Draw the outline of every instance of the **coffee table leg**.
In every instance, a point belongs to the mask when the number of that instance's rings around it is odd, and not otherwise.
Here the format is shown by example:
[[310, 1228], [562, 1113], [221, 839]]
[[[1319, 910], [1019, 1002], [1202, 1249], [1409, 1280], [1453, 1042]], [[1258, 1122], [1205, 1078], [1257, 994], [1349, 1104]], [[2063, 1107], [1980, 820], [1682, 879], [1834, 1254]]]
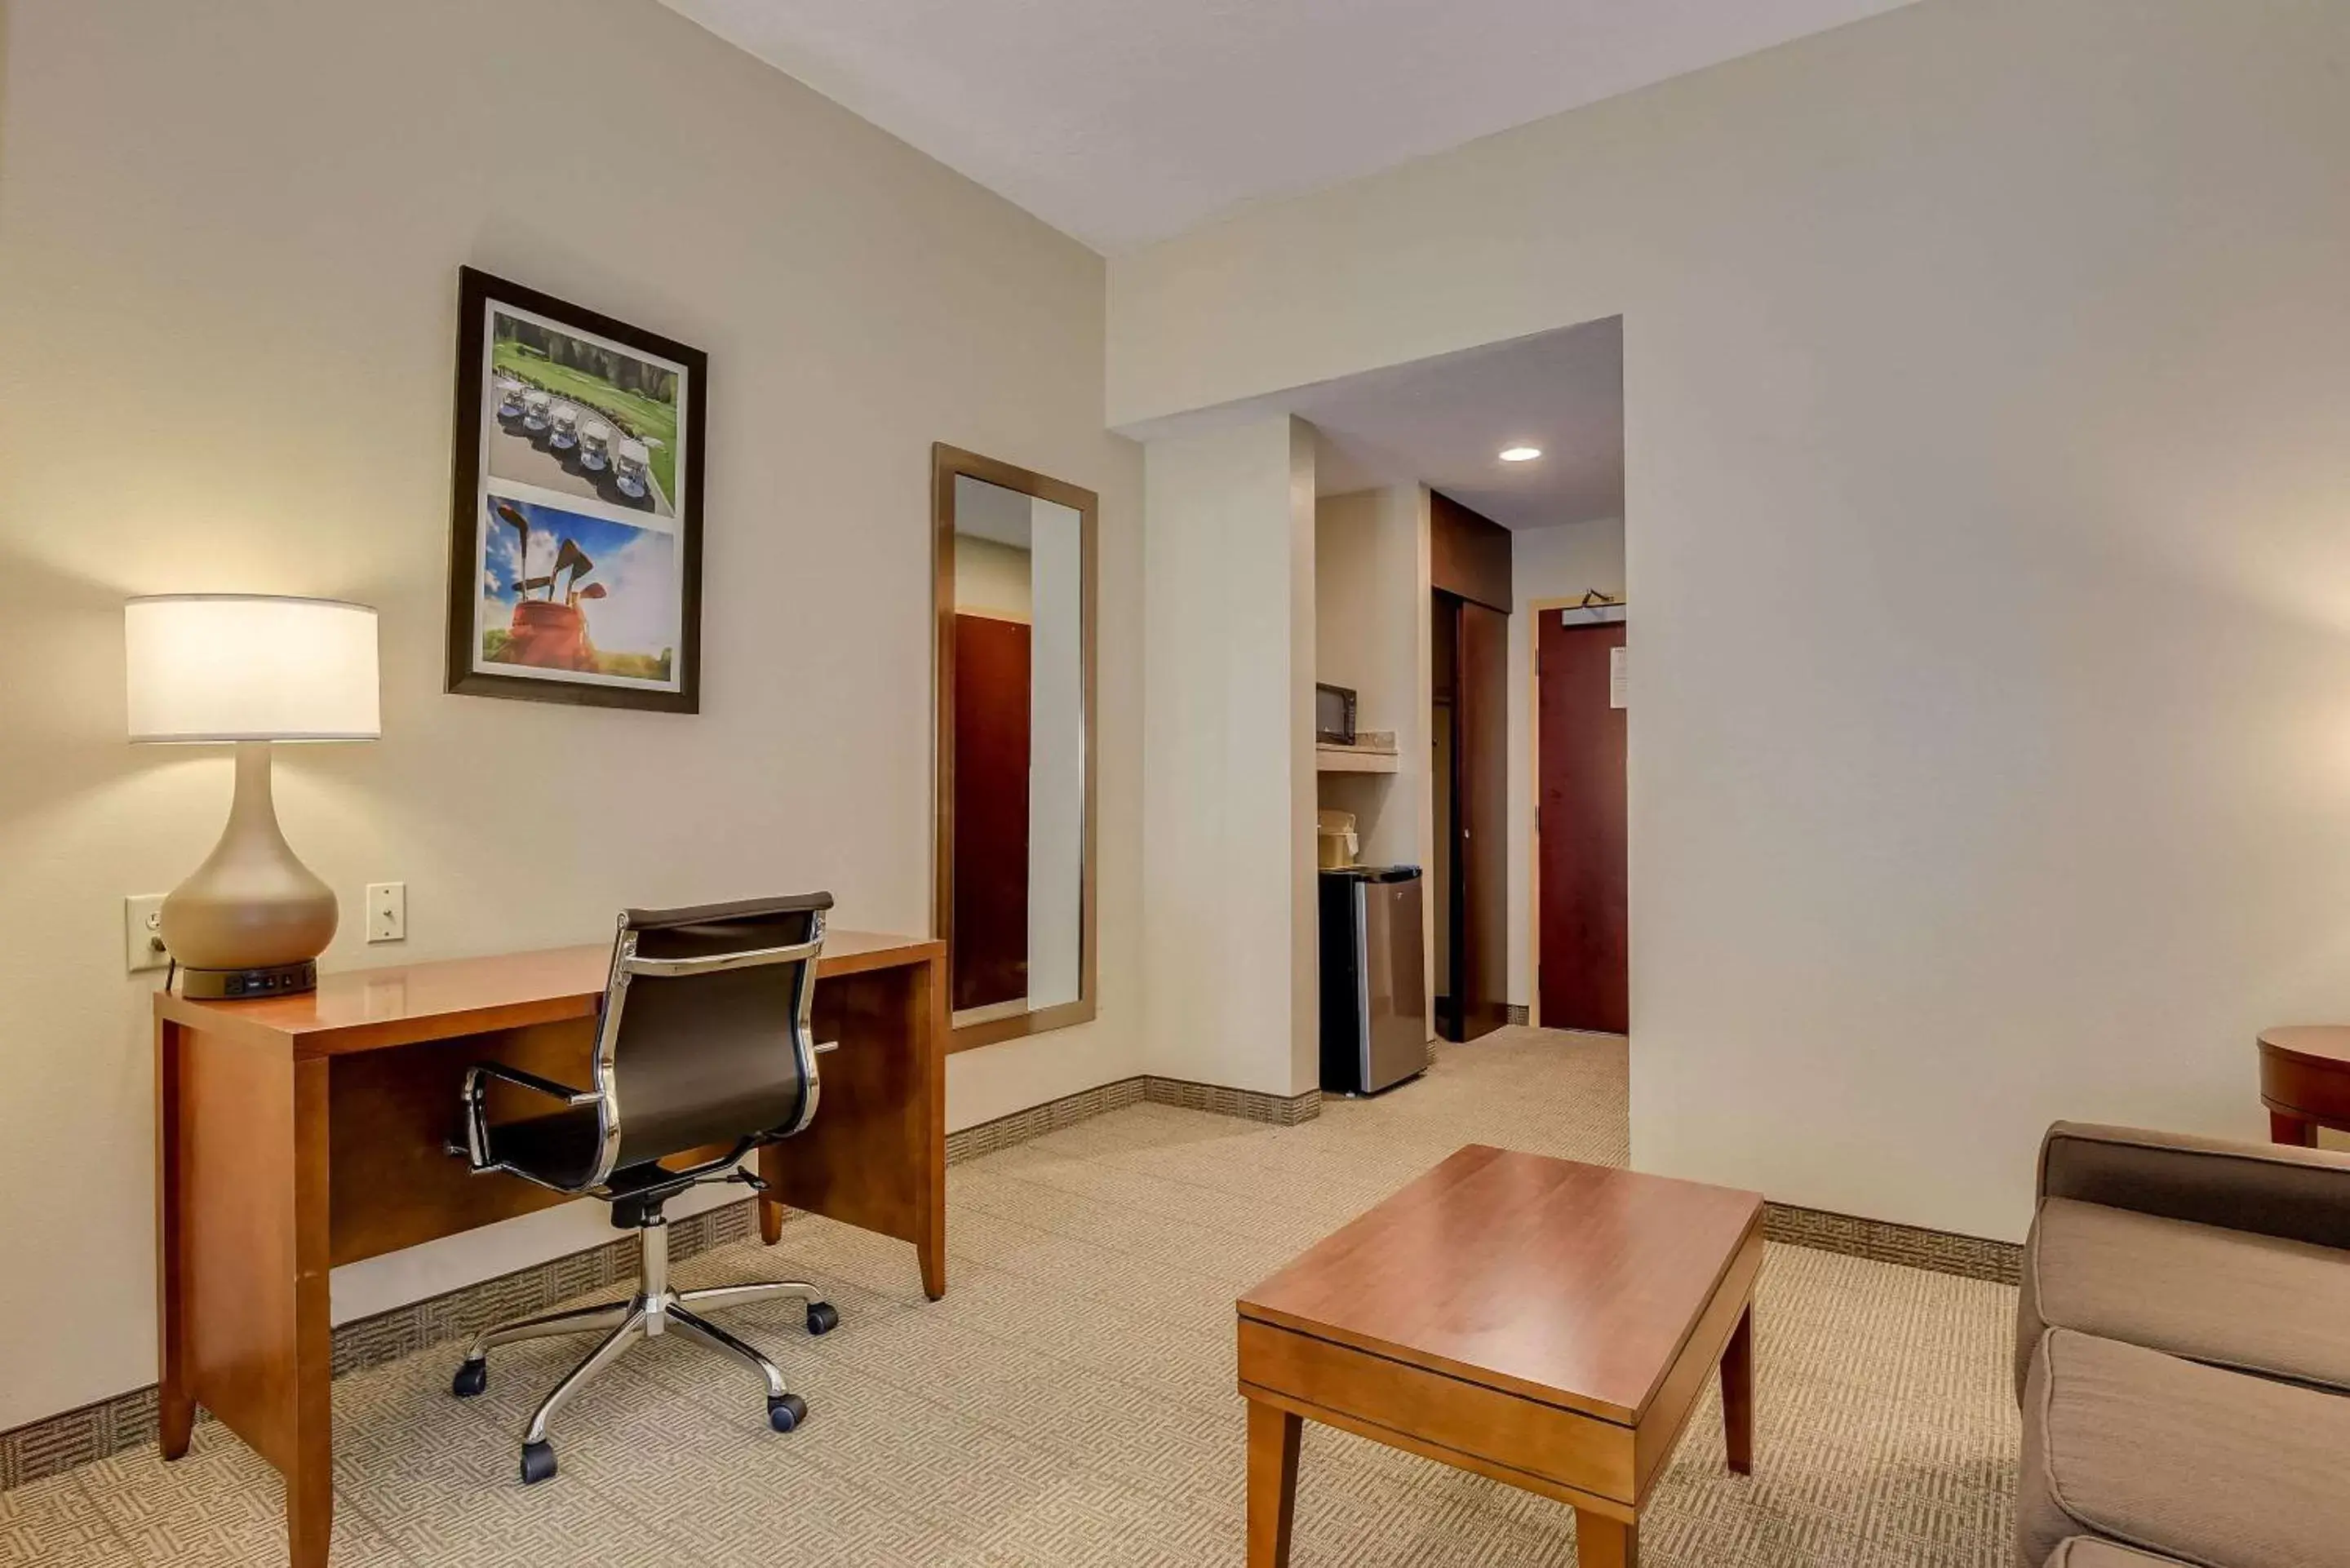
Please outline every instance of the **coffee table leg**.
[[1751, 1475], [1752, 1467], [1752, 1401], [1753, 1370], [1752, 1310], [1751, 1302], [1741, 1318], [1724, 1351], [1720, 1368], [1728, 1464], [1732, 1472]]
[[2270, 1114], [2271, 1139], [2273, 1144], [2303, 1147], [2315, 1147], [2317, 1143], [2317, 1127], [2311, 1122], [2272, 1110]]
[[1579, 1509], [1575, 1510], [1579, 1568], [1638, 1568], [1638, 1523], [1629, 1523], [1601, 1514]]
[[1285, 1568], [1289, 1563], [1302, 1417], [1271, 1405], [1250, 1399], [1247, 1407], [1247, 1568]]

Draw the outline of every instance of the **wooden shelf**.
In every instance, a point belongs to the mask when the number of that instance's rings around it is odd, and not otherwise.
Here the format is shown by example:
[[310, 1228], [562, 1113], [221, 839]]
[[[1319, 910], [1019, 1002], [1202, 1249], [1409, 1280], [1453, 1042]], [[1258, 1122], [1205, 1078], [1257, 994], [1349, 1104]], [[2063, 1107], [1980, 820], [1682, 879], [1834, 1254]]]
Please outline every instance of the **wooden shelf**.
[[1399, 758], [1393, 732], [1366, 732], [1358, 733], [1357, 743], [1352, 746], [1316, 742], [1316, 772], [1327, 774], [1396, 774], [1399, 770]]

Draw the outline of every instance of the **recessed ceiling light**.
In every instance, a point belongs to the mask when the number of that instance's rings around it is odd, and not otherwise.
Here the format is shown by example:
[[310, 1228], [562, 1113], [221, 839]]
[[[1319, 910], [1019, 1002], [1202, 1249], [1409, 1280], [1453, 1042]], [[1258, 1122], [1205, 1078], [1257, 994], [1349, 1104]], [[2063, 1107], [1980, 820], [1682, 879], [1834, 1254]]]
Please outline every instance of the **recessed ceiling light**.
[[1540, 458], [1543, 454], [1541, 449], [1529, 445], [1514, 445], [1502, 450], [1498, 455], [1501, 461], [1508, 462], [1523, 462]]

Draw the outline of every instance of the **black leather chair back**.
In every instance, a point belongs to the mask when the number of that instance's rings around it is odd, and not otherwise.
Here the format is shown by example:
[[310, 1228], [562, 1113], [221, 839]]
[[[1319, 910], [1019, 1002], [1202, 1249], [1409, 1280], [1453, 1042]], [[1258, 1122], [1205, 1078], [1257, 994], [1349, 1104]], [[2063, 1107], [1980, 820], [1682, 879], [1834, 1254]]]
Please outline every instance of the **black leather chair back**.
[[608, 1071], [609, 1116], [619, 1127], [619, 1147], [610, 1168], [618, 1171], [708, 1146], [796, 1132], [813, 1113], [816, 1087], [810, 1013], [828, 892], [668, 910], [631, 909], [623, 914], [598, 1043], [599, 1066]]

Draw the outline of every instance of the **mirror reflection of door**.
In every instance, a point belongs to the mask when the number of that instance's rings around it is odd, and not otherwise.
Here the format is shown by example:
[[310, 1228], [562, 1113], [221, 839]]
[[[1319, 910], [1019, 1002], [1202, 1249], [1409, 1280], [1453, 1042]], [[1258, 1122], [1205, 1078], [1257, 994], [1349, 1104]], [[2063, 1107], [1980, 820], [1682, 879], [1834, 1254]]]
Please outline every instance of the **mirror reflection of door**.
[[949, 916], [951, 1023], [958, 1029], [1066, 1007], [1083, 995], [1086, 793], [1084, 515], [1073, 506], [960, 472], [953, 474], [951, 560], [951, 691], [943, 694], [951, 732]]

